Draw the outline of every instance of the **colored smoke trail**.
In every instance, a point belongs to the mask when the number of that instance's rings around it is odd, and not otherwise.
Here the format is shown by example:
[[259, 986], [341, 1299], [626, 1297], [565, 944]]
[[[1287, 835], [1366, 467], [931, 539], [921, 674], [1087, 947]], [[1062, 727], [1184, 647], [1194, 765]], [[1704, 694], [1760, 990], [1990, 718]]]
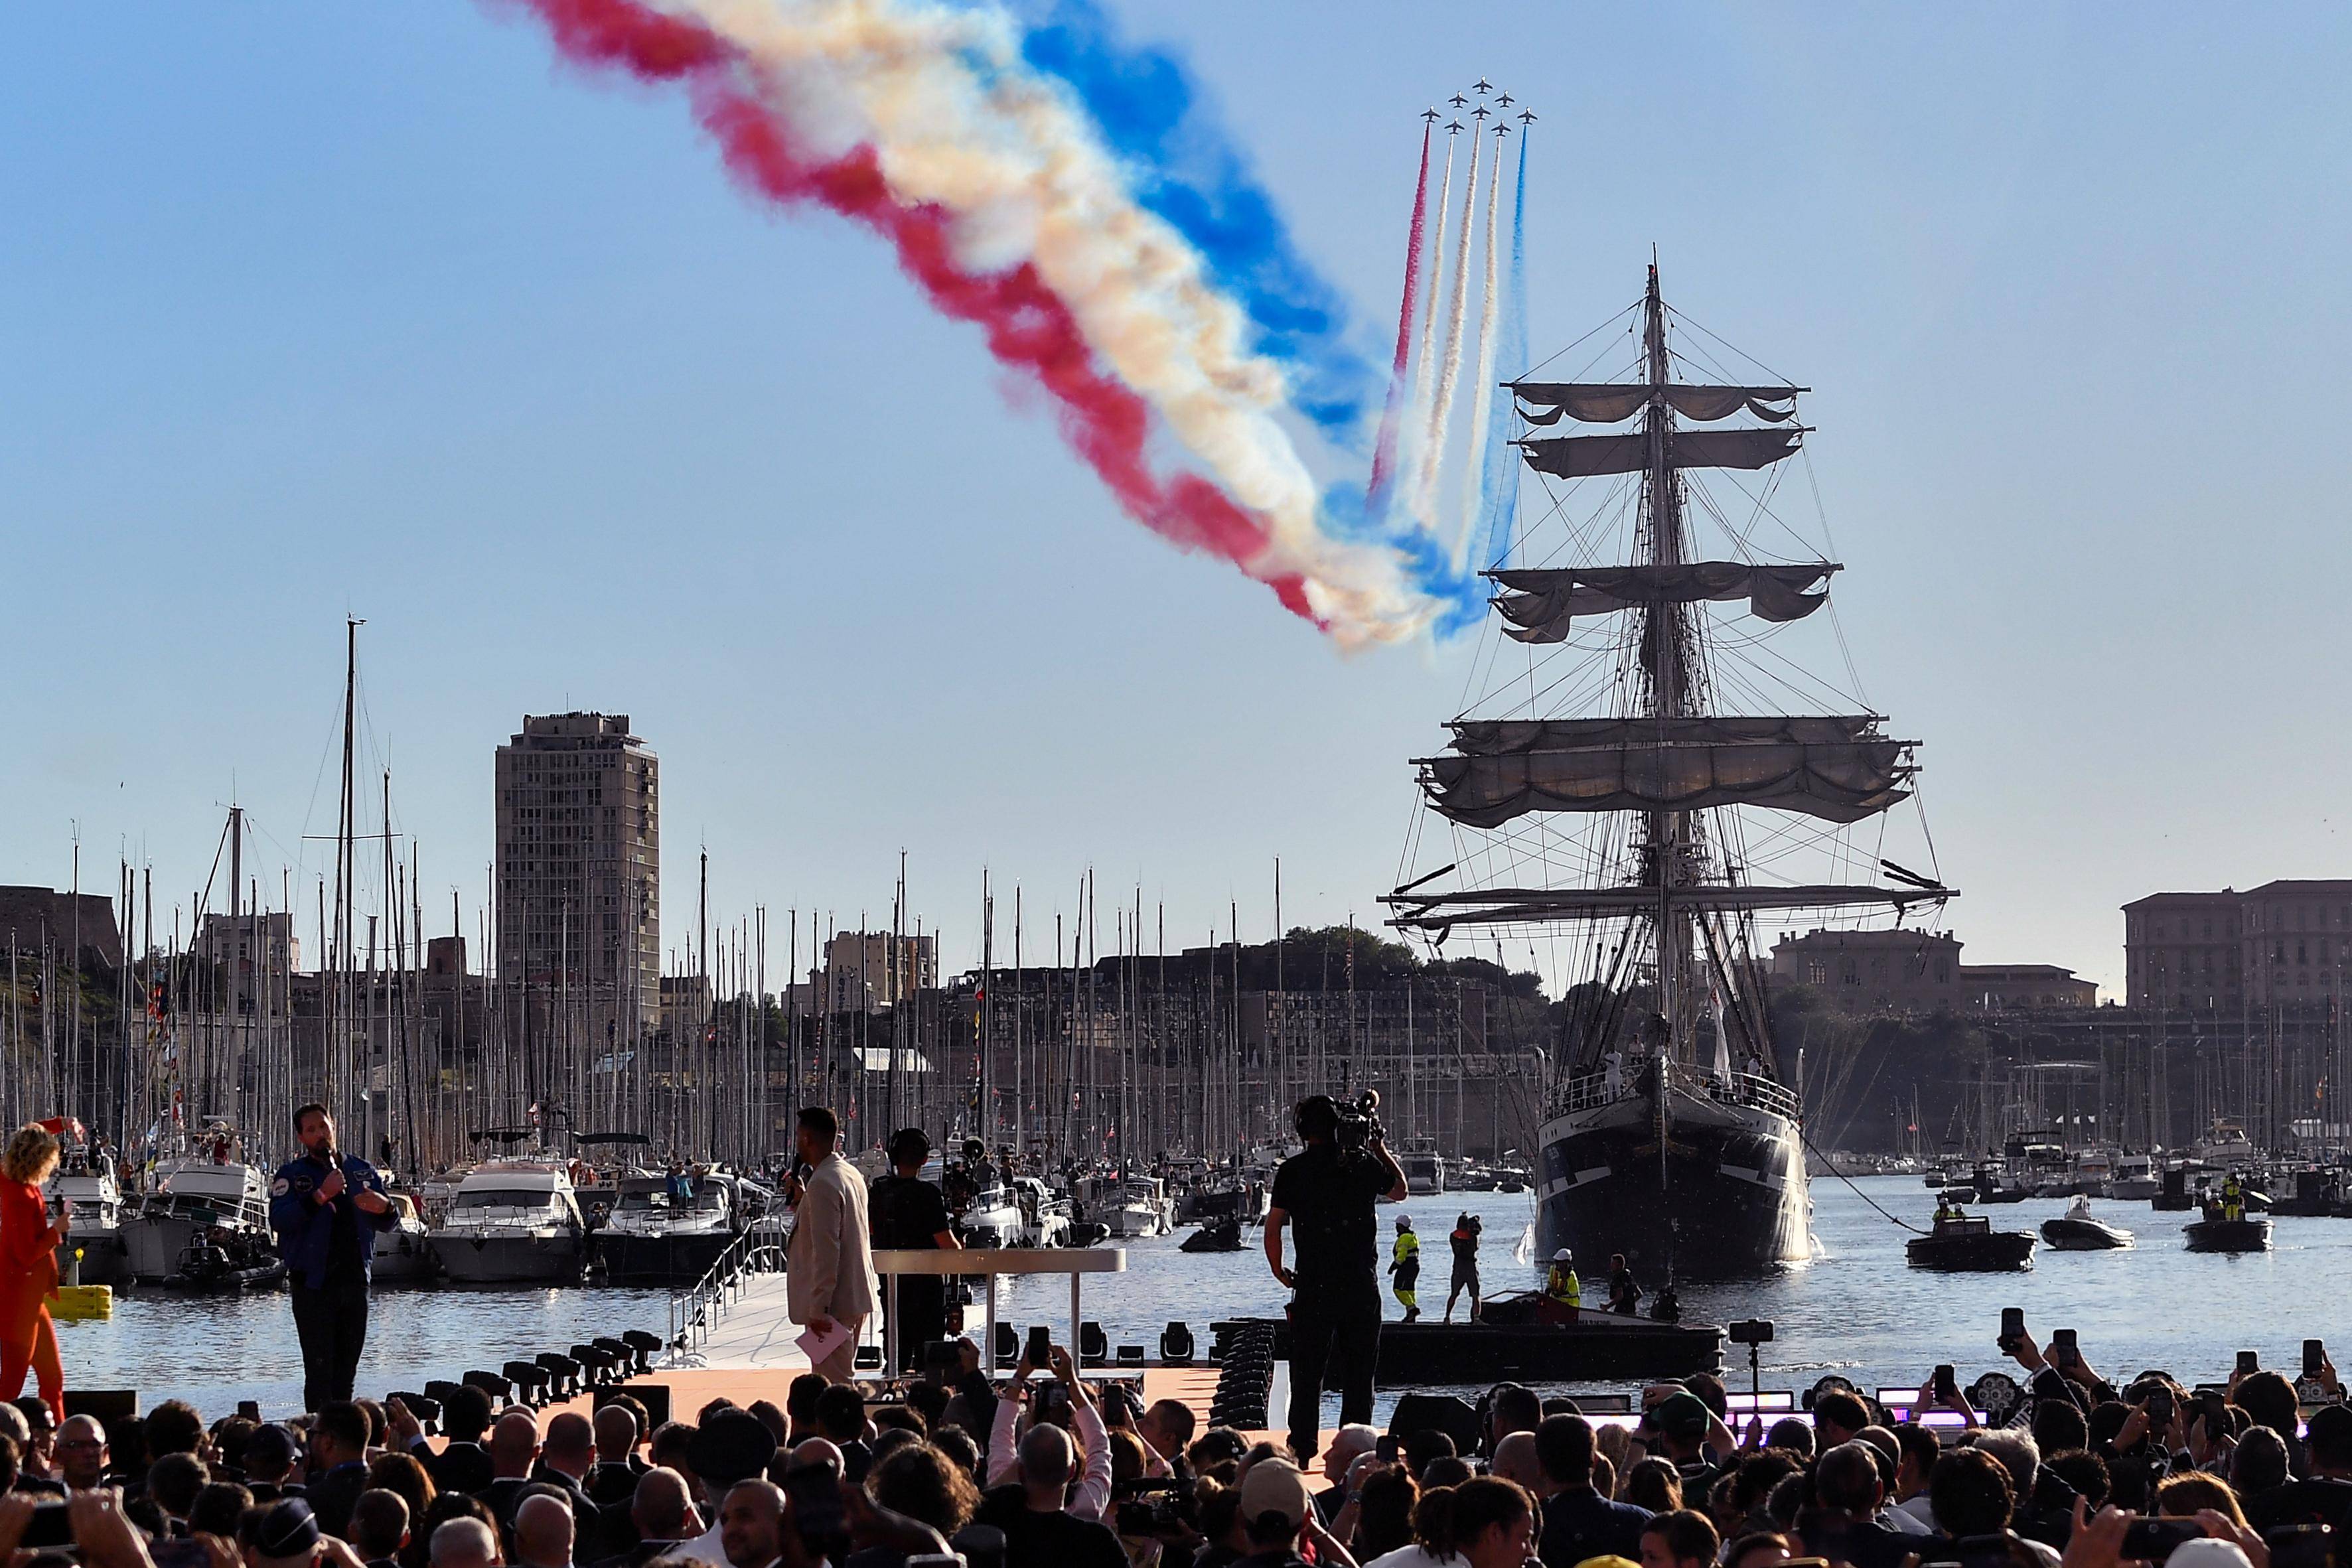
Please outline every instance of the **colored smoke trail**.
[[1422, 248], [1423, 243], [1432, 129], [1426, 121], [1410, 227], [1402, 295], [1391, 371], [1371, 467], [1367, 510], [1376, 519], [1386, 512], [1390, 476], [1394, 463], [1397, 430], [1411, 354], [1412, 318], [1420, 289]]
[[1494, 405], [1493, 380], [1498, 296], [1499, 252], [1497, 242], [1501, 150], [1498, 127], [1497, 155], [1490, 167], [1483, 239], [1485, 273], [1475, 374], [1471, 394], [1472, 423], [1463, 479], [1463, 513], [1454, 546], [1453, 565], [1457, 573], [1465, 569], [1474, 527], [1482, 514], [1487, 438]]
[[[1506, 385], [1489, 389], [1495, 416], [1482, 458], [1481, 514], [1489, 519], [1485, 560], [1501, 562], [1511, 548], [1516, 530], [1518, 461], [1507, 440], [1517, 405], [1514, 392]], [[1525, 278], [1525, 220], [1528, 126], [1522, 122], [1509, 235], [1510, 259], [1504, 300], [1500, 346], [1509, 375], [1525, 375], [1528, 360]]]
[[1413, 468], [1413, 483], [1418, 490], [1419, 466], [1430, 460], [1425, 450], [1425, 426], [1433, 384], [1437, 298], [1444, 281], [1444, 260], [1456, 136], [1450, 131], [1446, 161], [1441, 183], [1438, 215], [1429, 252], [1433, 268], [1417, 337], [1418, 351], [1412, 409], [1421, 418], [1419, 426], [1408, 433], [1412, 443], [1407, 459]]
[[[632, 0], [527, 0], [574, 59], [621, 66], [647, 79], [683, 79], [736, 175], [780, 204], [816, 202], [888, 237], [904, 269], [943, 313], [983, 326], [992, 354], [1039, 384], [1057, 402], [1066, 435], [1137, 520], [1179, 543], [1223, 556], [1348, 644], [1398, 640], [1425, 625], [1433, 610], [1391, 549], [1336, 539], [1323, 529], [1315, 486], [1276, 415], [1287, 406], [1280, 369], [1249, 350], [1241, 310], [1207, 278], [1200, 256], [1169, 224], [1134, 204], [1112, 159], [1063, 91], [1024, 68], [1003, 15], [904, 7], [888, 0], [838, 0], [784, 7], [767, 0], [667, 0], [659, 11]], [[1155, 428], [1169, 432], [1214, 475], [1160, 477], [1147, 455]]]
[[1020, 55], [1028, 65], [1066, 83], [1083, 100], [1106, 142], [1141, 177], [1137, 199], [1189, 239], [1247, 313], [1256, 330], [1255, 349], [1291, 371], [1293, 402], [1329, 436], [1357, 440], [1379, 372], [1351, 340], [1346, 297], [1300, 254], [1272, 196], [1254, 176], [1249, 161], [1211, 110], [1207, 98], [1181, 59], [1166, 50], [1121, 44], [1093, 0], [1057, 0], [1046, 16], [1023, 32]]
[[1467, 273], [1475, 198], [1481, 158], [1481, 138], [1473, 132], [1473, 154], [1453, 259], [1445, 340], [1431, 402], [1415, 497], [1414, 515], [1425, 528], [1433, 526], [1437, 486], [1448, 440], [1451, 412], [1458, 381], [1466, 317]]

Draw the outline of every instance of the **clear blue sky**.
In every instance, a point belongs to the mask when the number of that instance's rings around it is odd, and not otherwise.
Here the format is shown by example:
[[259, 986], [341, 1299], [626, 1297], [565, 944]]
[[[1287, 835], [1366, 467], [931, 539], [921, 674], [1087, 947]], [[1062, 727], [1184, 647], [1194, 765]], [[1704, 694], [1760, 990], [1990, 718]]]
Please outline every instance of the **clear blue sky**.
[[[662, 756], [667, 941], [686, 939], [698, 843], [709, 846], [715, 907], [884, 912], [899, 848], [951, 967], [973, 960], [982, 863], [1049, 928], [1085, 866], [1168, 907], [1171, 941], [1198, 942], [1237, 898], [1244, 936], [1264, 936], [1277, 853], [1292, 922], [1373, 917], [1413, 805], [1408, 768], [1459, 697], [1470, 644], [1341, 658], [1227, 568], [1179, 556], [1120, 518], [1034, 411], [1010, 406], [972, 331], [934, 319], [873, 241], [827, 218], [778, 219], [736, 193], [675, 98], [560, 71], [535, 26], [466, 0], [364, 7], [257, 1], [229, 7], [35, 10], [16, 18], [0, 71], [0, 635], [8, 671], [0, 880], [62, 884], [78, 820], [87, 886], [105, 891], [124, 852], [184, 902], [203, 878], [232, 791], [254, 812], [269, 871], [331, 828], [342, 614], [362, 614], [370, 750], [396, 770], [396, 815], [422, 843], [428, 910], [477, 904], [490, 849], [490, 754], [527, 710], [625, 710]], [[1482, 73], [1539, 108], [1529, 216], [1532, 341], [1546, 353], [1626, 304], [1654, 242], [1676, 304], [1816, 392], [1812, 455], [1840, 556], [1842, 622], [1870, 698], [1923, 741], [1931, 820], [1969, 957], [2060, 962], [2118, 984], [2122, 902], [2152, 890], [2344, 873], [2345, 411], [2348, 17], [2339, 7], [1316, 5], [1201, 1], [1125, 8], [1135, 32], [1187, 49], [1318, 257], [1376, 323], [1393, 312], [1418, 110]]]

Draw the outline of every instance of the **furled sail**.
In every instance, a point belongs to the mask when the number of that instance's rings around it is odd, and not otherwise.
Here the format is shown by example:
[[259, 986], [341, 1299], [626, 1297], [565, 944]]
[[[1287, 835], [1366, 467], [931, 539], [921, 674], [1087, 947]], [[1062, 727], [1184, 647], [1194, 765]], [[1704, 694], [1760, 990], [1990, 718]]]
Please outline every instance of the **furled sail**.
[[1401, 891], [1382, 896], [1380, 901], [1405, 913], [1401, 924], [1435, 925], [1580, 917], [1606, 917], [1654, 912], [1664, 902], [1678, 909], [1712, 912], [1761, 912], [1876, 906], [1906, 907], [1914, 904], [1940, 902], [1957, 894], [1949, 887], [1908, 888], [1854, 883], [1799, 885], [1701, 883], [1677, 886], [1663, 894], [1654, 886], [1531, 888], [1501, 887], [1438, 893]]
[[[1668, 462], [1675, 469], [1704, 467], [1760, 469], [1793, 454], [1805, 427], [1792, 425], [1780, 428], [1676, 431], [1667, 438]], [[1614, 435], [1556, 437], [1518, 442], [1529, 465], [1539, 471], [1565, 478], [1640, 472], [1649, 465], [1649, 435], [1640, 434]]]
[[[1568, 383], [1521, 382], [1510, 383], [1520, 402], [1520, 413], [1531, 424], [1548, 426], [1565, 417], [1585, 423], [1619, 423], [1634, 415], [1649, 400], [1654, 390], [1646, 385], [1617, 383]], [[1769, 422], [1784, 422], [1794, 417], [1797, 394], [1805, 389], [1794, 387], [1709, 386], [1670, 383], [1662, 389], [1668, 404], [1682, 416], [1702, 422], [1717, 421], [1743, 412]]]
[[1507, 591], [1491, 600], [1508, 623], [1507, 632], [1525, 643], [1557, 643], [1569, 635], [1574, 617], [1599, 615], [1643, 605], [1748, 599], [1753, 614], [1769, 622], [1788, 622], [1806, 617], [1826, 601], [1826, 589], [1814, 590], [1840, 567], [1828, 562], [1790, 566], [1755, 566], [1740, 562], [1707, 562], [1602, 568], [1503, 570], [1486, 574]]
[[1457, 721], [1454, 754], [1422, 759], [1424, 788], [1433, 809], [1465, 825], [1490, 829], [1532, 811], [1692, 810], [1738, 804], [1785, 810], [1836, 822], [1852, 822], [1888, 809], [1907, 796], [1910, 742], [1880, 737], [1873, 716], [1786, 716]]

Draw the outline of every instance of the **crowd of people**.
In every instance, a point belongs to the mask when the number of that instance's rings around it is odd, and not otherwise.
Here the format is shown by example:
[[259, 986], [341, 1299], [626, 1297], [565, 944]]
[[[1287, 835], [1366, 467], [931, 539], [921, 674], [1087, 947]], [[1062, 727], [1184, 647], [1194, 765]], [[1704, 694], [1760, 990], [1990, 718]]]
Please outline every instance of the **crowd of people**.
[[27, 1397], [0, 1406], [0, 1554], [20, 1568], [908, 1568], [932, 1561], [996, 1568], [1771, 1568], [1778, 1563], [1961, 1568], [2326, 1568], [2352, 1502], [2352, 1405], [2321, 1404], [2303, 1421], [2297, 1387], [2274, 1371], [2246, 1371], [2208, 1396], [2156, 1373], [2110, 1384], [2074, 1346], [2063, 1363], [2012, 1335], [2026, 1396], [2005, 1425], [1989, 1426], [1948, 1379], [1931, 1377], [1902, 1416], [1848, 1389], [1820, 1392], [1808, 1416], [1738, 1418], [1713, 1375], [1648, 1387], [1638, 1419], [1587, 1418], [1571, 1398], [1503, 1383], [1468, 1407], [1412, 1422], [1343, 1425], [1306, 1466], [1282, 1442], [1197, 1424], [1188, 1406], [1081, 1377], [1064, 1347], [992, 1379], [970, 1340], [958, 1341], [961, 1365], [875, 1388], [804, 1374], [781, 1405], [714, 1400], [687, 1418], [655, 1423], [636, 1397], [615, 1391], [588, 1414], [503, 1407], [470, 1385], [439, 1410], [436, 1433], [400, 1400], [336, 1400], [291, 1421], [206, 1420], [180, 1400], [111, 1425]]
[[[2352, 1406], [2323, 1358], [2309, 1390], [2249, 1364], [2223, 1388], [2189, 1389], [2160, 1372], [2108, 1382], [2069, 1334], [2045, 1350], [2010, 1320], [1999, 1338], [2023, 1375], [2021, 1398], [1989, 1425], [1943, 1366], [1893, 1412], [1849, 1388], [1821, 1388], [1804, 1416], [1737, 1417], [1719, 1378], [1705, 1374], [1645, 1388], [1638, 1417], [1588, 1416], [1571, 1397], [1503, 1383], [1477, 1402], [1405, 1402], [1385, 1433], [1374, 1426], [1368, 1346], [1379, 1325], [1371, 1206], [1405, 1186], [1376, 1125], [1353, 1134], [1320, 1096], [1298, 1113], [1307, 1149], [1276, 1176], [1265, 1243], [1269, 1266], [1292, 1290], [1290, 1440], [1213, 1427], [1176, 1399], [1145, 1403], [1132, 1384], [1080, 1377], [1068, 1348], [1033, 1341], [1001, 1381], [971, 1338], [943, 1341], [948, 1303], [932, 1292], [900, 1297], [894, 1335], [913, 1375], [857, 1384], [848, 1345], [877, 1306], [872, 1248], [957, 1245], [921, 1170], [929, 1143], [913, 1129], [892, 1139], [893, 1176], [868, 1186], [840, 1154], [835, 1119], [819, 1107], [801, 1112], [788, 1196], [800, 1210], [786, 1271], [793, 1316], [829, 1345], [777, 1404], [715, 1398], [687, 1418], [661, 1419], [625, 1388], [601, 1392], [591, 1412], [506, 1406], [469, 1385], [433, 1408], [350, 1396], [362, 1348], [377, 1174], [339, 1152], [323, 1107], [297, 1113], [305, 1152], [276, 1183], [278, 1228], [303, 1241], [296, 1310], [308, 1414], [268, 1423], [247, 1412], [210, 1421], [177, 1399], [114, 1422], [68, 1412], [44, 1312], [58, 1229], [37, 1202], [57, 1146], [28, 1127], [0, 1156], [0, 1564], [12, 1568], [2334, 1568], [2333, 1533], [2352, 1513]], [[1454, 1284], [1480, 1304], [1474, 1225], [1455, 1227]], [[1341, 1427], [1319, 1431], [1326, 1363], [1341, 1392]], [[1612, 1304], [1640, 1294], [1622, 1258], [1612, 1260]]]

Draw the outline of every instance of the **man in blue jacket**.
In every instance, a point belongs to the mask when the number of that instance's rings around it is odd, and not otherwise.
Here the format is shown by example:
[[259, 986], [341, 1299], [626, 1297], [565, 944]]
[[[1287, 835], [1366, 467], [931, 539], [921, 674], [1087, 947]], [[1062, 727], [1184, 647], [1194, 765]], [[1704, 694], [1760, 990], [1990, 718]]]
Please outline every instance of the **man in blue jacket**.
[[350, 1400], [366, 1336], [372, 1263], [376, 1236], [397, 1223], [379, 1171], [364, 1159], [338, 1154], [331, 1115], [323, 1105], [311, 1102], [295, 1112], [295, 1127], [305, 1154], [279, 1168], [272, 1184], [271, 1222], [288, 1266], [292, 1308], [305, 1366], [304, 1408], [316, 1413], [331, 1401]]

